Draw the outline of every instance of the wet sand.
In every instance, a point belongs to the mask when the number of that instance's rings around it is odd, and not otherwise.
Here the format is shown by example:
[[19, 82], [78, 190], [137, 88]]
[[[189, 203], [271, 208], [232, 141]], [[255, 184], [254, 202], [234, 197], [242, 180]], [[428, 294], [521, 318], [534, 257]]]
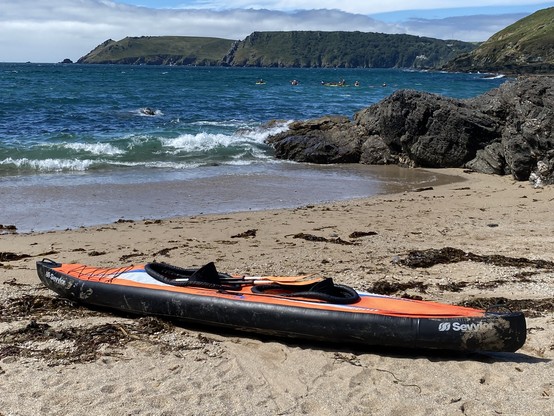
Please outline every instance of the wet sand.
[[297, 207], [306, 204], [350, 199], [394, 192], [453, 181], [454, 177], [416, 169], [405, 169], [394, 166], [376, 167], [356, 164], [323, 166], [286, 163], [258, 167], [199, 168], [196, 175], [180, 171], [160, 172], [152, 170], [124, 172], [120, 175], [95, 173], [85, 175], [75, 174], [48, 175], [33, 177], [22, 177], [0, 182], [0, 224], [16, 226], [19, 232], [59, 230], [110, 223], [118, 220], [163, 219], [182, 216]]
[[[64, 231], [0, 235], [0, 412], [1, 416], [37, 414], [98, 415], [199, 415], [204, 414], [309, 415], [492, 415], [551, 415], [554, 392], [554, 270], [538, 266], [534, 260], [553, 261], [554, 219], [552, 213], [554, 186], [541, 189], [508, 178], [466, 173], [460, 170], [439, 170], [445, 174], [457, 176], [461, 181], [367, 198], [282, 209], [192, 216], [160, 220], [126, 221]], [[213, 260], [221, 271], [254, 274], [280, 274], [319, 273], [362, 290], [373, 290], [385, 281], [391, 293], [444, 302], [489, 305], [501, 302], [527, 314], [528, 342], [516, 353], [485, 353], [463, 354], [382, 349], [362, 349], [283, 340], [199, 327], [181, 326], [151, 318], [131, 318], [80, 307], [58, 298], [39, 283], [33, 262], [42, 258], [101, 266], [160, 261], [191, 268]], [[470, 261], [443, 261], [426, 268], [404, 266], [401, 261], [413, 250], [443, 249], [449, 247], [475, 254]], [[301, 233], [322, 237], [326, 242], [294, 238]], [[480, 261], [494, 255], [519, 262]], [[337, 237], [357, 244], [335, 244]], [[233, 237], [254, 229], [250, 237]]]

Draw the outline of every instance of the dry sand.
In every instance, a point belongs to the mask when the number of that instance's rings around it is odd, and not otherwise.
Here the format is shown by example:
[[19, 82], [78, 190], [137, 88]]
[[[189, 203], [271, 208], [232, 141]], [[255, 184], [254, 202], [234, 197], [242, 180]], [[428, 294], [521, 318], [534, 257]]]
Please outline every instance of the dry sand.
[[[440, 170], [466, 180], [428, 189], [358, 200], [282, 210], [191, 217], [159, 221], [126, 222], [74, 230], [0, 236], [0, 415], [276, 415], [550, 415], [554, 413], [554, 270], [523, 264], [511, 266], [490, 260], [453, 262], [425, 268], [408, 268], [400, 262], [410, 251], [451, 247], [483, 256], [496, 255], [554, 262], [554, 186], [536, 190], [529, 183], [517, 183], [510, 178], [465, 173], [460, 170]], [[465, 354], [377, 349], [364, 350], [251, 336], [204, 328], [174, 325], [157, 319], [125, 317], [72, 305], [41, 286], [33, 264], [42, 257], [101, 266], [160, 261], [191, 268], [214, 260], [220, 271], [255, 274], [278, 274], [321, 273], [358, 289], [371, 290], [377, 282], [387, 282], [396, 295], [406, 294], [449, 303], [493, 304], [503, 297], [513, 309], [523, 309], [528, 317], [528, 337], [525, 346], [515, 354]], [[327, 238], [327, 243], [294, 237], [301, 233]], [[249, 230], [256, 230], [254, 237], [236, 237]], [[337, 239], [359, 243], [355, 245], [336, 244]], [[369, 234], [354, 238], [354, 232]]]

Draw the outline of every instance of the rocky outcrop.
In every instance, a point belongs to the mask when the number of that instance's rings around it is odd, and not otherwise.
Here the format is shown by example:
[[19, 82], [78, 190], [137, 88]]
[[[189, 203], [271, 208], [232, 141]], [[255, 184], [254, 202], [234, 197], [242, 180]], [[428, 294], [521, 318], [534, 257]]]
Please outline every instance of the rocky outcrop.
[[324, 117], [319, 119], [292, 123], [289, 130], [269, 138], [268, 143], [275, 147], [276, 157], [304, 162], [325, 163], [399, 164], [404, 166], [438, 168], [445, 167], [466, 167], [480, 172], [503, 175], [510, 174], [517, 180], [526, 180], [540, 172], [540, 179], [547, 183], [554, 183], [554, 77], [527, 77], [509, 82], [481, 96], [467, 100], [457, 100], [419, 91], [405, 90], [398, 91], [382, 101], [355, 114], [352, 120], [345, 117]]
[[321, 164], [336, 163], [359, 163], [363, 135], [356, 134], [356, 128], [347, 117], [327, 116], [318, 119], [291, 123], [287, 132], [269, 139], [275, 146], [276, 157], [295, 161]]
[[[404, 155], [414, 166], [437, 167], [453, 167], [460, 166], [472, 159], [479, 148], [497, 137], [496, 124], [492, 119], [474, 110], [470, 104], [423, 92], [402, 90], [395, 93], [378, 105], [361, 111], [355, 115], [354, 124], [364, 127], [369, 136], [379, 136], [391, 150]], [[367, 154], [364, 159], [368, 159]]]

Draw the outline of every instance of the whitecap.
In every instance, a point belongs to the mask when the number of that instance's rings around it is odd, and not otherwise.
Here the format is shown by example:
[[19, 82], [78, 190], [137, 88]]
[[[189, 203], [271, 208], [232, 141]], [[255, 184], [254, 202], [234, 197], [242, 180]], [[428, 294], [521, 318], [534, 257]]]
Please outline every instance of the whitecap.
[[269, 136], [278, 134], [289, 129], [289, 125], [294, 121], [290, 120], [288, 121], [276, 121], [268, 125], [263, 125], [256, 128], [246, 133], [250, 137], [254, 139], [259, 143], [263, 143]]
[[220, 147], [227, 147], [233, 144], [236, 144], [236, 137], [228, 135], [222, 134], [199, 133], [197, 134], [187, 134], [181, 135], [175, 138], [165, 138], [159, 139], [164, 147], [170, 147], [178, 150], [187, 152], [200, 151], [206, 151]]
[[178, 152], [207, 152], [215, 149], [237, 147], [246, 148], [257, 157], [265, 158], [263, 155], [263, 150], [259, 149], [259, 145], [265, 145], [265, 141], [269, 136], [287, 130], [289, 122], [283, 122], [281, 123], [275, 123], [270, 126], [260, 126], [253, 128], [247, 128], [238, 130], [232, 134], [202, 132], [195, 134], [183, 134], [177, 137], [171, 138], [159, 138], [161, 145], [166, 148], [171, 148]]
[[63, 146], [69, 149], [77, 151], [81, 151], [89, 153], [96, 155], [107, 155], [111, 156], [116, 155], [120, 155], [126, 152], [108, 143], [68, 143]]
[[19, 169], [30, 169], [42, 172], [51, 172], [74, 171], [86, 171], [95, 162], [91, 160], [58, 159], [49, 158], [40, 160], [23, 158], [19, 159], [8, 158], [0, 161], [0, 165], [12, 165]]

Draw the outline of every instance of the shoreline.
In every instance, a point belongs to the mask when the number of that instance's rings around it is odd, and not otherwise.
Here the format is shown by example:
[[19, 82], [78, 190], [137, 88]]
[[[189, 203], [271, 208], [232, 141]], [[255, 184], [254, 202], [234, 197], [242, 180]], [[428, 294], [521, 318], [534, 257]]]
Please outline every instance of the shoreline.
[[[160, 220], [127, 221], [70, 230], [0, 235], [0, 303], [6, 312], [0, 316], [0, 332], [6, 341], [0, 342], [0, 374], [5, 392], [0, 399], [0, 415], [51, 414], [144, 414], [163, 415], [224, 413], [234, 415], [254, 412], [261, 415], [434, 414], [524, 414], [549, 415], [554, 398], [554, 310], [554, 270], [526, 265], [506, 265], [492, 261], [444, 261], [427, 268], [402, 266], [399, 261], [414, 250], [452, 248], [482, 256], [554, 261], [554, 254], [549, 249], [553, 241], [554, 219], [551, 213], [554, 187], [535, 189], [527, 182], [452, 169], [441, 169], [436, 172], [455, 176], [461, 181], [391, 194], [284, 209], [190, 216]], [[319, 273], [360, 290], [371, 290], [379, 283], [388, 283], [396, 296], [407, 295], [448, 303], [483, 302], [488, 307], [504, 298], [508, 306], [521, 307], [527, 315], [528, 337], [523, 349], [513, 354], [463, 354], [370, 350], [297, 342], [200, 327], [180, 326], [146, 318], [131, 318], [69, 305], [40, 285], [33, 263], [43, 257], [100, 266], [113, 266], [157, 260], [185, 267], [197, 267], [213, 260], [220, 272], [287, 275], [305, 273]], [[293, 237], [301, 232], [326, 238], [327, 242], [310, 241]], [[354, 245], [333, 244], [335, 237], [358, 243]], [[42, 332], [29, 326], [31, 321], [50, 328]], [[236, 237], [242, 233], [256, 229], [254, 237]], [[357, 239], [355, 233], [373, 233]]]
[[25, 177], [17, 183], [0, 184], [0, 193], [4, 194], [3, 209], [0, 219], [5, 231], [15, 231], [21, 233], [53, 231], [103, 225], [119, 221], [164, 220], [192, 215], [221, 214], [272, 209], [292, 208], [308, 204], [315, 204], [391, 193], [422, 186], [430, 186], [457, 180], [453, 177], [424, 169], [408, 169], [395, 166], [341, 165], [317, 165], [284, 163], [264, 166], [264, 168], [248, 167], [226, 170], [222, 174], [204, 173], [204, 177], [187, 176], [181, 172], [159, 172], [146, 180], [147, 172], [135, 171], [136, 175], [127, 172], [127, 177], [145, 178], [144, 183], [135, 178], [133, 182], [117, 177], [111, 183], [106, 177], [65, 175], [53, 176], [46, 181], [47, 185]]

